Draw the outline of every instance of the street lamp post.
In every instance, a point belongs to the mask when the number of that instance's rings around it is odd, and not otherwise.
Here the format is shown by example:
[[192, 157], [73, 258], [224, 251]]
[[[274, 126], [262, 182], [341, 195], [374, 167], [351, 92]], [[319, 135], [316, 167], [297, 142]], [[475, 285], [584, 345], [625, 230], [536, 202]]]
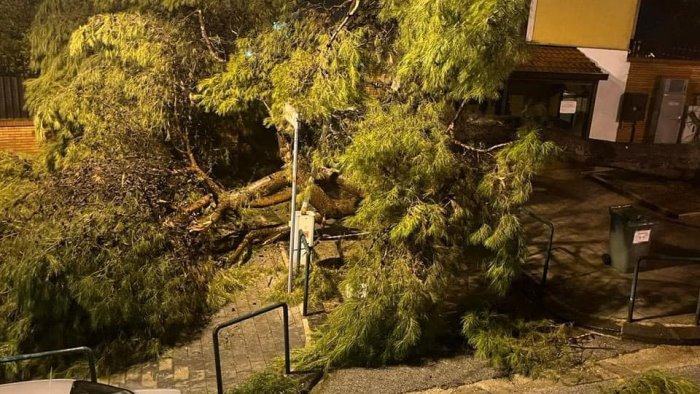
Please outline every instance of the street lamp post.
[[295, 108], [288, 104], [286, 104], [284, 110], [284, 117], [292, 126], [294, 130], [293, 141], [292, 181], [292, 191], [290, 213], [290, 233], [289, 256], [288, 291], [290, 293], [292, 292], [293, 274], [293, 261], [295, 249], [294, 241], [295, 237], [296, 219], [297, 176], [298, 168], [298, 140], [299, 126], [298, 113]]

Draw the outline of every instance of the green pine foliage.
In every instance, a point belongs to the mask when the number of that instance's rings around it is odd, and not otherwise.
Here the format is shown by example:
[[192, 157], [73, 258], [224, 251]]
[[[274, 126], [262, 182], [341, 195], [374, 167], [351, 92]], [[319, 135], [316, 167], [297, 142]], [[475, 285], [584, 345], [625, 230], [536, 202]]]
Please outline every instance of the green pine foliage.
[[[76, 154], [78, 162], [82, 159], [82, 146], [107, 143], [118, 150], [125, 135], [136, 134], [136, 138], [150, 134], [167, 136], [177, 130], [177, 123], [186, 110], [186, 98], [178, 84], [185, 83], [181, 76], [194, 70], [194, 62], [202, 61], [187, 55], [192, 49], [180, 37], [182, 27], [147, 15], [120, 13], [92, 16], [79, 28], [74, 31], [60, 55], [52, 58], [52, 62], [42, 69], [41, 76], [27, 83], [27, 104], [34, 116], [40, 138], [51, 140], [50, 149], [45, 149], [47, 164], [53, 169]], [[89, 146], [90, 156], [101, 151]], [[83, 143], [77, 146], [73, 143], [79, 137]]]
[[[271, 24], [275, 15], [294, 3], [288, 1], [138, 0], [45, 0], [29, 12], [30, 2], [25, 2], [26, 13], [11, 26], [32, 26], [26, 38], [14, 37], [13, 46], [23, 45], [22, 51], [12, 50], [37, 77], [27, 81], [27, 103], [45, 147], [37, 159], [24, 159], [4, 154], [0, 159], [0, 308], [5, 318], [0, 323], [0, 353], [9, 354], [80, 345], [96, 346], [103, 367], [114, 367], [157, 354], [161, 347], [200, 325], [215, 308], [230, 300], [233, 292], [249, 283], [257, 274], [251, 270], [221, 267], [214, 257], [218, 253], [211, 234], [194, 235], [185, 228], [189, 217], [180, 218], [181, 209], [208, 192], [186, 171], [183, 152], [190, 143], [206, 169], [228, 164], [227, 141], [236, 138], [229, 119], [212, 117], [193, 105], [191, 98], [200, 79], [219, 71], [234, 38]], [[20, 6], [11, 0], [4, 0], [13, 13]], [[210, 42], [205, 46], [203, 33]]]
[[[347, 366], [359, 365], [364, 366], [378, 366], [388, 363], [404, 360], [418, 349], [428, 347], [433, 333], [425, 331], [430, 328], [428, 318], [435, 315], [435, 311], [428, 313], [430, 307], [439, 307], [438, 298], [441, 294], [429, 294], [429, 288], [413, 274], [411, 256], [389, 255], [391, 264], [382, 264], [381, 251], [373, 250], [361, 260], [354, 263], [348, 271], [345, 280], [339, 284], [345, 300], [329, 316], [327, 324], [312, 343], [312, 347], [305, 348], [297, 355], [301, 364], [308, 367]], [[440, 281], [436, 270], [432, 270], [428, 281]]]
[[[220, 43], [221, 35], [234, 29], [242, 33], [273, 13], [265, 0], [254, 4], [238, 1], [108, 1], [42, 0], [28, 36], [32, 68], [38, 75], [27, 83], [27, 103], [45, 145], [39, 156], [28, 160], [9, 155], [0, 156], [0, 312], [0, 354], [12, 354], [82, 345], [96, 347], [103, 368], [117, 367], [152, 355], [202, 323], [214, 309], [231, 299], [233, 292], [249, 283], [254, 274], [246, 270], [223, 269], [214, 259], [215, 249], [208, 235], [191, 234], [178, 217], [181, 207], [202, 195], [201, 187], [184, 168], [182, 151], [189, 139], [206, 164], [221, 161], [223, 146], [207, 150], [231, 130], [212, 127], [223, 123], [193, 106], [190, 97], [199, 79], [214, 72], [220, 64], [210, 50], [201, 44], [200, 27], [195, 11], [202, 10], [215, 46]], [[250, 19], [235, 18], [240, 25], [220, 12], [251, 10]]]
[[534, 321], [527, 321], [485, 311], [477, 311], [466, 314], [462, 320], [462, 333], [467, 339], [470, 346], [475, 349], [475, 356], [489, 361], [491, 365], [504, 371], [509, 374], [521, 374], [526, 376], [537, 377], [545, 373], [558, 373], [565, 372], [582, 363], [580, 355], [569, 346], [569, 331], [567, 326], [556, 324], [548, 320]]
[[[464, 149], [455, 139], [450, 120], [456, 117], [455, 103], [495, 98], [506, 77], [523, 56], [524, 41], [520, 31], [526, 20], [527, 1], [396, 1], [360, 2], [357, 13], [344, 24], [333, 10], [300, 7], [297, 12], [250, 36], [239, 40], [225, 70], [202, 82], [197, 100], [205, 109], [224, 115], [247, 110], [252, 103], [262, 103], [268, 111], [267, 123], [288, 131], [283, 115], [286, 104], [295, 106], [305, 127], [302, 166], [309, 166], [311, 174], [330, 165], [364, 193], [360, 207], [348, 223], [369, 232], [371, 240], [357, 257], [349, 259], [347, 272], [339, 287], [344, 301], [330, 315], [314, 344], [299, 355], [303, 364], [313, 367], [376, 365], [403, 360], [429, 348], [454, 323], [451, 319], [465, 299], [485, 291], [504, 295], [527, 252], [516, 212], [532, 192], [530, 180], [555, 149], [553, 144], [541, 141], [536, 129], [525, 126], [511, 143], [495, 150]], [[466, 278], [483, 279], [483, 285], [466, 289], [462, 282]]]
[[557, 154], [557, 146], [550, 142], [541, 143], [537, 132], [527, 127], [519, 131], [518, 139], [516, 143], [498, 152], [495, 156], [495, 164], [491, 171], [485, 173], [477, 187], [477, 193], [489, 202], [489, 210], [481, 212], [481, 227], [470, 235], [470, 241], [482, 245], [492, 252], [493, 256], [487, 263], [486, 276], [495, 290], [504, 295], [515, 276], [522, 261], [522, 257], [526, 255], [524, 234], [516, 215], [518, 207], [526, 203], [532, 192], [532, 178], [541, 169], [548, 158]]
[[417, 0], [385, 0], [380, 14], [381, 19], [396, 23], [399, 31], [395, 46], [400, 57], [397, 63], [397, 76], [402, 83], [409, 85], [414, 94], [444, 94], [455, 100], [470, 98], [481, 100], [495, 97], [496, 93], [517, 63], [523, 58], [522, 31], [526, 17], [529, 3], [524, 1], [500, 0], [444, 1]]
[[39, 0], [0, 0], [0, 9], [2, 12], [0, 15], [0, 75], [5, 76], [13, 75], [18, 76], [28, 75], [30, 71], [29, 64], [30, 55], [28, 41], [29, 43], [28, 34]]
[[[38, 162], [0, 161], [0, 170], [12, 175], [0, 194], [0, 244], [0, 307], [10, 318], [0, 326], [0, 346], [12, 352], [90, 341], [155, 351], [159, 342], [196, 323], [227, 291], [245, 281], [230, 270], [222, 271], [211, 259], [214, 246], [209, 233], [193, 235], [175, 219], [179, 209], [208, 192], [181, 170], [187, 152], [194, 151], [206, 171], [222, 166], [232, 173], [223, 142], [236, 133], [230, 119], [264, 119], [264, 125], [275, 128], [281, 144], [290, 128], [283, 118], [288, 103], [298, 109], [303, 126], [301, 167], [305, 179], [335, 172], [365, 196], [350, 224], [369, 232], [369, 239], [350, 260], [338, 289], [344, 301], [332, 313], [316, 341], [299, 356], [307, 366], [378, 365], [416, 356], [456, 329], [467, 298], [506, 292], [525, 254], [522, 230], [515, 213], [533, 191], [529, 181], [555, 149], [531, 127], [523, 127], [510, 143], [489, 150], [463, 145], [454, 134], [460, 103], [496, 97], [508, 73], [523, 55], [527, 0], [385, 0], [337, 4], [275, 0], [46, 0], [40, 5], [30, 33], [31, 65], [38, 76], [27, 83], [28, 106], [46, 146]], [[344, 15], [349, 5], [358, 7], [353, 15]]]
[[180, 333], [201, 323], [211, 310], [229, 299], [231, 292], [247, 283], [245, 276], [218, 270], [214, 262], [195, 254], [203, 249], [178, 227], [165, 228], [159, 218], [167, 215], [168, 208], [160, 198], [178, 199], [187, 184], [187, 178], [175, 179], [166, 176], [168, 163], [137, 159], [101, 161], [86, 160], [63, 171], [60, 177], [33, 169], [31, 161], [3, 157], [0, 189], [0, 306], [3, 316], [0, 326], [0, 349], [4, 355], [83, 345], [96, 346], [104, 367], [112, 367], [158, 353], [162, 345], [175, 341]]
[[362, 74], [363, 55], [362, 46], [367, 44], [363, 30], [342, 33], [342, 39], [329, 47], [329, 15], [311, 12], [304, 18], [278, 21], [257, 35], [236, 40], [236, 51], [232, 53], [225, 72], [202, 81], [199, 86], [200, 94], [196, 96], [204, 108], [219, 114], [227, 114], [244, 110], [253, 102], [263, 102], [269, 109], [268, 123], [283, 126], [285, 104], [292, 104], [308, 122], [321, 121], [331, 116], [333, 111], [355, 109], [363, 96]]
[[652, 370], [618, 383], [614, 388], [601, 390], [602, 393], [613, 394], [687, 394], [700, 392], [700, 387], [694, 382], [688, 379], [673, 375], [667, 372], [656, 370]]
[[298, 394], [302, 392], [298, 381], [290, 377], [284, 375], [271, 369], [269, 369], [254, 374], [242, 384], [235, 388], [226, 391], [227, 394]]

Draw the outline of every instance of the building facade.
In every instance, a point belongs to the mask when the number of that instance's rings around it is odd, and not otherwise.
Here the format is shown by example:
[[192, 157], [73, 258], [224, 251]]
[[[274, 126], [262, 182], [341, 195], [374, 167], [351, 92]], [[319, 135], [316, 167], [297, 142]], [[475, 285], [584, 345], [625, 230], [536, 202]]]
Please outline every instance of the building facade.
[[[589, 115], [589, 123], [568, 130], [584, 138], [630, 143], [688, 143], [695, 140], [696, 121], [700, 115], [700, 44], [700, 36], [694, 38], [695, 27], [700, 28], [700, 23], [692, 17], [700, 6], [691, 2], [672, 0], [661, 2], [650, 0], [532, 0], [526, 38], [536, 53], [542, 45], [578, 51], [595, 64], [606, 77], [598, 80], [591, 98], [583, 108], [590, 113], [580, 113], [581, 117]], [[572, 112], [573, 105], [566, 102], [571, 94], [578, 97], [587, 93], [578, 84], [571, 87], [566, 87], [559, 97], [560, 110]], [[569, 83], [581, 82], [571, 79]], [[548, 89], [546, 84], [540, 88]]]

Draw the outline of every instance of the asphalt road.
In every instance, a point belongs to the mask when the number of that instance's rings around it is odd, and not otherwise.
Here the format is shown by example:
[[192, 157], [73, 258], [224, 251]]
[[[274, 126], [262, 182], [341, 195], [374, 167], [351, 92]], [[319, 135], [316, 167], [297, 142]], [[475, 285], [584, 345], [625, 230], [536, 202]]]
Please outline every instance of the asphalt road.
[[331, 372], [312, 390], [312, 394], [359, 394], [363, 393], [382, 394], [400, 394], [430, 389], [436, 387], [455, 387], [489, 379], [503, 377], [502, 373], [493, 368], [489, 367], [487, 363], [469, 356], [459, 356], [457, 357], [428, 362], [422, 365], [414, 366], [396, 366], [378, 369], [367, 369], [359, 368], [345, 369]]

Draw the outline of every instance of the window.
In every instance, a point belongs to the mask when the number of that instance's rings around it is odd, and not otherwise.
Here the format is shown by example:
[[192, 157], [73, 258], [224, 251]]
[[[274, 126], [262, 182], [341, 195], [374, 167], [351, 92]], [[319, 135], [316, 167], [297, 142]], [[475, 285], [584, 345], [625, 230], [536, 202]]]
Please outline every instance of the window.
[[544, 127], [566, 131], [579, 136], [586, 136], [588, 132], [596, 82], [529, 80], [513, 80], [509, 83], [506, 93], [506, 98], [504, 109], [505, 114], [536, 122]]

